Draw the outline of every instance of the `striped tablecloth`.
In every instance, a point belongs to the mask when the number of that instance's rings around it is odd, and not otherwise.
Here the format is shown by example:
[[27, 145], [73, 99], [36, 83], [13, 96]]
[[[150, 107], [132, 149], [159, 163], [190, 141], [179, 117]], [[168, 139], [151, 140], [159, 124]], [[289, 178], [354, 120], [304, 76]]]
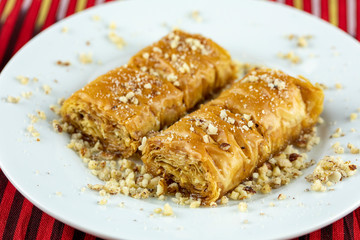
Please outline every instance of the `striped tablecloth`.
[[[101, 0], [0, 0], [0, 70], [4, 67], [13, 54], [15, 54], [24, 44], [37, 34], [57, 21], [74, 13], [93, 6], [107, 1]], [[94, 239], [95, 237], [75, 229], [53, 218], [40, 210], [21, 195], [7, 179], [0, 169], [0, 238], [5, 239]], [[315, 15], [337, 26], [359, 40], [360, 40], [360, 0], [271, 0], [292, 6]], [[345, 217], [326, 227], [299, 238], [300, 239], [360, 239], [360, 208]]]

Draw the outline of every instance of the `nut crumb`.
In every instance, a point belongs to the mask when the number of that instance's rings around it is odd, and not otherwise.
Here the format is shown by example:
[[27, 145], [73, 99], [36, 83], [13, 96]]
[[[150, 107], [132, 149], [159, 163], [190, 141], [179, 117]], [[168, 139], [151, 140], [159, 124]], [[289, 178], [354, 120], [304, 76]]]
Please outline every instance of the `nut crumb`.
[[100, 205], [106, 205], [108, 201], [106, 198], [101, 199], [98, 203]]
[[116, 23], [113, 21], [111, 21], [109, 25], [109, 28], [113, 30], [115, 30], [117, 27]]
[[34, 94], [30, 91], [26, 92], [22, 92], [21, 95], [23, 97], [27, 99], [28, 99]]
[[349, 143], [348, 142], [347, 148], [350, 150], [351, 154], [359, 154], [360, 153], [360, 149], [355, 147], [353, 144]]
[[284, 194], [279, 194], [277, 198], [278, 200], [282, 200], [286, 199], [286, 195]]
[[144, 86], [145, 89], [151, 89], [152, 87], [153, 86], [149, 83], [146, 83]]
[[101, 19], [99, 15], [93, 15], [92, 18], [92, 20], [96, 21], [100, 21]]
[[117, 46], [118, 49], [122, 49], [126, 44], [126, 43], [123, 38], [118, 35], [113, 31], [110, 31], [108, 35], [108, 39]]
[[226, 196], [222, 196], [220, 200], [220, 204], [222, 205], [227, 204], [229, 200], [228, 199]]
[[295, 54], [294, 51], [291, 51], [285, 54], [281, 53], [280, 51], [277, 56], [280, 58], [285, 59], [287, 59], [292, 62], [290, 63], [296, 64], [300, 63], [301, 60], [300, 57]]
[[61, 32], [63, 33], [67, 33], [69, 29], [67, 28], [69, 27], [66, 26], [62, 27]]
[[51, 93], [52, 90], [50, 86], [45, 84], [42, 86], [42, 87], [45, 94], [47, 94], [47, 95]]
[[196, 21], [198, 23], [200, 23], [204, 20], [203, 19], [200, 15], [199, 11], [197, 10], [193, 10], [195, 11], [192, 11], [191, 15], [192, 19]]
[[20, 97], [18, 97], [8, 96], [7, 98], [7, 102], [16, 104], [19, 103], [20, 99]]
[[337, 142], [333, 144], [332, 147], [333, 148], [335, 153], [338, 154], [343, 154], [344, 152], [344, 148], [340, 146], [340, 142]]
[[341, 83], [336, 83], [335, 86], [336, 89], [343, 89], [343, 87]]
[[18, 79], [19, 81], [22, 85], [27, 85], [29, 82], [29, 78], [21, 75], [20, 75], [16, 77], [17, 81]]
[[159, 214], [163, 211], [162, 210], [161, 208], [156, 208], [155, 210], [154, 208], [154, 213]]
[[190, 207], [191, 208], [196, 208], [200, 207], [201, 203], [201, 202], [202, 201], [199, 200], [191, 202]]
[[218, 132], [218, 128], [212, 124], [210, 123], [208, 126], [207, 130], [207, 134], [212, 135], [216, 135]]
[[79, 55], [79, 59], [80, 63], [85, 64], [89, 64], [93, 62], [93, 60], [92, 53], [80, 53]]
[[166, 216], [170, 216], [174, 215], [172, 207], [167, 203], [164, 205], [163, 215]]
[[326, 191], [326, 187], [322, 184], [330, 185], [338, 182], [345, 178], [352, 176], [356, 173], [357, 167], [356, 165], [350, 163], [349, 161], [345, 162], [339, 157], [336, 158], [332, 156], [326, 156], [320, 160], [312, 174], [306, 176], [306, 181], [312, 182], [311, 189], [313, 191], [317, 191], [322, 192]]
[[345, 136], [345, 134], [343, 133], [341, 128], [337, 128], [334, 133], [329, 137], [332, 138], [337, 138]]
[[238, 210], [241, 212], [246, 212], [248, 208], [247, 203], [245, 202], [240, 202], [238, 205]]
[[357, 119], [358, 117], [357, 113], [351, 113], [350, 116], [350, 121], [353, 121]]
[[308, 45], [307, 39], [303, 36], [300, 36], [297, 41], [297, 45], [300, 47], [307, 47]]

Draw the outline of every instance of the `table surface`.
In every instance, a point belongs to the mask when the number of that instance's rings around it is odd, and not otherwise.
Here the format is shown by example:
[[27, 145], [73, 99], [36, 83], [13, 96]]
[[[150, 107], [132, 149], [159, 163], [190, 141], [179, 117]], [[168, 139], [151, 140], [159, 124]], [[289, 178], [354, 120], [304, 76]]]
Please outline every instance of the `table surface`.
[[[0, 69], [1, 71], [10, 58], [28, 41], [37, 34], [57, 21], [82, 10], [109, 1], [105, 0], [0, 0]], [[40, 210], [20, 194], [8, 180], [0, 169], [0, 238], [6, 239], [95, 239], [96, 237], [73, 228], [53, 218]], [[360, 0], [271, 0], [273, 1], [292, 6], [315, 15], [337, 26], [360, 41]], [[360, 207], [358, 209], [330, 225], [306, 235], [299, 237], [299, 239], [360, 239]]]

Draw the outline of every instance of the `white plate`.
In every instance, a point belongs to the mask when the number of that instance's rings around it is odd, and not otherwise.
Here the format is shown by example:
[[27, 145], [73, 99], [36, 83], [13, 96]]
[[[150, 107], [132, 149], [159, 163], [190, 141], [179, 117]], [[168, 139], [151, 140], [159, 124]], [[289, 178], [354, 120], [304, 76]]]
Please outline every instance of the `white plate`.
[[[136, 52], [168, 33], [171, 27], [176, 25], [189, 32], [198, 32], [210, 37], [230, 51], [234, 59], [276, 67], [292, 74], [301, 74], [314, 81], [324, 83], [331, 87], [326, 92], [325, 109], [322, 117], [326, 120], [319, 130], [322, 141], [310, 154], [310, 158], [318, 160], [325, 155], [333, 154], [330, 145], [338, 140], [345, 146], [349, 141], [360, 147], [359, 132], [351, 133], [349, 128], [357, 128], [360, 132], [360, 120], [349, 122], [349, 115], [360, 107], [359, 95], [360, 91], [360, 45], [353, 39], [334, 27], [312, 16], [278, 4], [256, 1], [226, 1], [210, 0], [194, 1], [188, 0], [176, 1], [157, 0], [153, 1], [128, 1], [106, 4], [77, 14], [58, 23], [40, 34], [16, 54], [2, 72], [0, 78], [0, 97], [17, 96], [23, 91], [33, 91], [34, 95], [28, 100], [23, 98], [18, 105], [0, 101], [0, 161], [2, 170], [19, 191], [40, 209], [69, 225], [100, 237], [132, 239], [137, 238], [166, 239], [170, 236], [175, 239], [190, 239], [207, 238], [211, 239], [242, 238], [260, 239], [289, 238], [310, 232], [333, 222], [358, 207], [360, 202], [360, 191], [356, 190], [360, 183], [360, 174], [345, 180], [335, 186], [335, 191], [323, 193], [304, 192], [310, 185], [302, 176], [286, 186], [274, 191], [268, 195], [258, 195], [248, 202], [248, 212], [242, 213], [237, 210], [237, 202], [230, 202], [226, 207], [192, 209], [175, 205], [169, 201], [175, 212], [175, 217], [149, 216], [155, 208], [164, 206], [164, 202], [153, 199], [137, 200], [122, 195], [111, 197], [107, 206], [100, 206], [96, 203], [101, 197], [95, 192], [88, 190], [82, 193], [80, 189], [90, 183], [99, 183], [98, 179], [90, 173], [76, 154], [66, 147], [70, 137], [54, 133], [50, 122], [55, 116], [49, 109], [49, 104], [55, 104], [58, 98], [68, 96], [98, 75], [124, 63]], [[49, 119], [35, 123], [35, 127], [40, 133], [40, 142], [27, 135], [26, 128], [29, 124], [28, 113], [35, 113], [37, 109], [45, 111]], [[107, 39], [110, 21], [116, 22], [117, 32], [128, 44], [121, 51]], [[283, 36], [288, 34], [313, 35], [308, 48], [298, 48], [295, 41], [290, 41]], [[286, 52], [293, 50], [303, 59], [301, 63], [295, 65], [276, 56], [279, 51]], [[86, 65], [80, 64], [77, 54], [93, 52], [94, 63]], [[39, 83], [31, 82], [27, 85], [22, 85], [14, 78], [19, 75], [39, 78]], [[342, 128], [347, 136], [337, 139], [329, 139], [329, 135], [338, 127]], [[189, 16], [193, 10], [199, 10], [204, 22], [198, 24]], [[54, 91], [49, 95], [45, 95], [40, 87], [44, 84], [50, 85]], [[72, 66], [62, 67], [55, 64], [57, 60], [70, 61]], [[344, 159], [354, 161], [360, 155], [342, 154]], [[279, 193], [287, 194], [288, 198], [282, 201], [275, 200]], [[336, 90], [334, 85], [338, 82], [345, 87], [341, 90]], [[101, 16], [99, 22], [92, 19], [93, 15]], [[121, 202], [126, 203], [123, 209], [116, 205]], [[68, 33], [61, 32], [63, 27], [68, 27]], [[313, 167], [306, 170], [304, 176], [312, 171]], [[269, 207], [269, 202], [274, 202], [276, 207]], [[55, 192], [61, 192], [63, 196], [58, 196]], [[244, 224], [246, 218], [250, 223]], [[102, 65], [96, 63], [101, 60]]]

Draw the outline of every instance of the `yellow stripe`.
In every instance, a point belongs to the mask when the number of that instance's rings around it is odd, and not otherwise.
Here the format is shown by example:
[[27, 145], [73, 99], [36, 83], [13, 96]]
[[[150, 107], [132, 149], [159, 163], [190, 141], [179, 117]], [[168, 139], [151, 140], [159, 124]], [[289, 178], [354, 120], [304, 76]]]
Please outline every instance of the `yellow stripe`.
[[8, 16], [11, 12], [16, 2], [16, 0], [8, 0], [6, 4], [5, 5], [1, 18], [1, 22], [5, 21]]
[[86, 2], [88, 1], [84, 0], [78, 0], [76, 5], [75, 12], [78, 12], [84, 10], [85, 6], [86, 6]]
[[338, 26], [338, 0], [329, 0], [329, 17], [330, 23], [334, 24], [332, 25]]
[[51, 0], [43, 0], [40, 7], [39, 13], [37, 17], [36, 24], [36, 28], [39, 29], [42, 27], [45, 21], [48, 14], [49, 9], [51, 4]]
[[294, 0], [293, 2], [295, 7], [298, 9], [303, 10], [303, 0]]

